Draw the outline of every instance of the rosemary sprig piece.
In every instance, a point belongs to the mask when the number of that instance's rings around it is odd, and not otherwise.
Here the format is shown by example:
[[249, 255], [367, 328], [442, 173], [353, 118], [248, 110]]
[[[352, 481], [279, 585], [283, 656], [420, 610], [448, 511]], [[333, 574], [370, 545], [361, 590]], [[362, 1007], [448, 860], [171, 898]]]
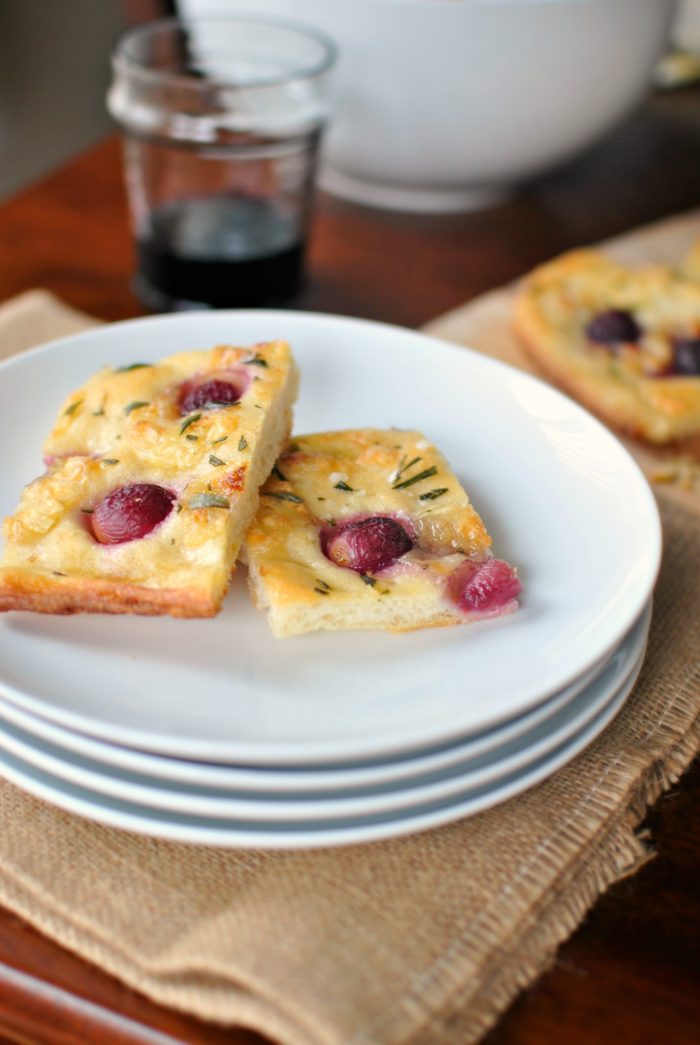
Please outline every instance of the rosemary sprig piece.
[[448, 488], [437, 488], [427, 492], [419, 496], [419, 500], [434, 500], [448, 492]]
[[433, 476], [437, 474], [437, 466], [432, 466], [415, 475], [398, 483], [394, 483], [392, 487], [394, 489], [405, 489], [416, 483]]
[[145, 368], [152, 366], [153, 365], [141, 362], [137, 362], [131, 364], [118, 367], [113, 370], [114, 373], [121, 373], [130, 372], [138, 369]]
[[215, 455], [214, 454], [210, 454], [208, 459], [210, 464], [215, 467], [223, 466], [227, 463]]
[[254, 365], [259, 366], [264, 368], [268, 368], [268, 362], [256, 352], [253, 357], [245, 361], [245, 365]]
[[133, 411], [150, 405], [148, 401], [133, 401], [124, 408], [125, 415], [129, 415]]
[[195, 413], [188, 416], [183, 422], [180, 427], [179, 432], [182, 435], [190, 425], [201, 419], [201, 413]]
[[394, 482], [398, 481], [402, 474], [419, 462], [420, 462], [421, 458], [420, 456], [416, 457], [407, 463], [405, 463], [405, 454], [399, 463], [399, 467], [394, 477]]
[[240, 401], [232, 402], [214, 399], [209, 399], [204, 403], [202, 404], [202, 408], [206, 410], [228, 408], [232, 408], [240, 406]]
[[284, 491], [271, 491], [263, 493], [263, 496], [284, 500], [298, 504], [304, 504], [303, 499], [290, 492]]
[[230, 501], [224, 496], [212, 493], [203, 493], [195, 496], [190, 500], [188, 506], [191, 509], [204, 508], [230, 508]]

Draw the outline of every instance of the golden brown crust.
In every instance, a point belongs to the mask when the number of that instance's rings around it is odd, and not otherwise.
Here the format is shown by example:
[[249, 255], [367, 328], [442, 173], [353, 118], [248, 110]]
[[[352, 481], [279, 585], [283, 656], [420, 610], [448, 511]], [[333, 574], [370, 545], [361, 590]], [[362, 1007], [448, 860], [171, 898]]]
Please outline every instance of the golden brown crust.
[[41, 573], [5, 569], [0, 572], [0, 611], [23, 610], [47, 614], [70, 615], [83, 612], [113, 614], [168, 615], [179, 618], [212, 617], [218, 612], [218, 605], [206, 593], [188, 589], [175, 589], [161, 590], [115, 581], [108, 582], [83, 578], [65, 578], [59, 587]]

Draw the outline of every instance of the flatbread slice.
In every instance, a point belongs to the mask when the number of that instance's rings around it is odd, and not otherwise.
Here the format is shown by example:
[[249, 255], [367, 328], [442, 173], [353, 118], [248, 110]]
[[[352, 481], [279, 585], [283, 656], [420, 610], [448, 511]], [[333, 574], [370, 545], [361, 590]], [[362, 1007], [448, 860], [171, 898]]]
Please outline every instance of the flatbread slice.
[[[215, 614], [222, 603], [245, 531], [256, 511], [259, 490], [289, 436], [298, 374], [287, 343], [274, 342], [251, 349], [220, 347], [209, 352], [179, 354], [151, 367], [100, 372], [68, 400], [46, 445], [48, 472], [25, 488], [17, 511], [5, 523], [5, 545], [0, 567], [0, 610], [30, 610], [48, 613], [102, 612], [204, 617]], [[227, 383], [241, 395], [226, 390]]]
[[634, 437], [656, 445], [683, 444], [690, 449], [700, 446], [700, 294], [698, 251], [694, 251], [678, 271], [658, 264], [633, 271], [592, 250], [573, 251], [533, 271], [523, 284], [514, 306], [514, 329], [529, 354], [556, 383], [613, 426]]
[[420, 432], [364, 429], [295, 437], [261, 492], [260, 507], [244, 543], [244, 554], [249, 566], [249, 584], [255, 604], [267, 611], [270, 628], [278, 638], [319, 629], [381, 628], [397, 631], [454, 624], [513, 612], [521, 586], [513, 567], [491, 556], [491, 540], [482, 521], [442, 455]]

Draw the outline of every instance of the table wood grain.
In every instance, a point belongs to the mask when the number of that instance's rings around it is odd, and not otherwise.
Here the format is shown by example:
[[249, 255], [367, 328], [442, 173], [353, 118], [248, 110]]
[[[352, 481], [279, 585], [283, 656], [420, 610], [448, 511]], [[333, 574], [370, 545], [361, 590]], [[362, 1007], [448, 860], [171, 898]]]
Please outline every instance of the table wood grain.
[[[561, 250], [599, 240], [661, 217], [700, 205], [700, 91], [655, 96], [637, 115], [584, 159], [532, 183], [503, 205], [473, 215], [414, 216], [361, 208], [320, 195], [309, 257], [309, 284], [294, 307], [348, 314], [414, 326], [518, 275]], [[559, 953], [552, 969], [517, 999], [487, 1039], [489, 1045], [591, 1045], [686, 1044], [700, 1039], [700, 767], [696, 766], [657, 805], [646, 822], [657, 855], [640, 873], [610, 889]], [[112, 138], [0, 206], [0, 301], [35, 286], [49, 289], [74, 306], [106, 320], [119, 320], [143, 312], [130, 287], [134, 256], [127, 221], [118, 142]], [[252, 1045], [263, 1040], [245, 1031], [209, 1026], [156, 1005], [46, 939], [9, 912], [0, 911], [0, 1040], [38, 1045], [156, 1045], [174, 1043]]]

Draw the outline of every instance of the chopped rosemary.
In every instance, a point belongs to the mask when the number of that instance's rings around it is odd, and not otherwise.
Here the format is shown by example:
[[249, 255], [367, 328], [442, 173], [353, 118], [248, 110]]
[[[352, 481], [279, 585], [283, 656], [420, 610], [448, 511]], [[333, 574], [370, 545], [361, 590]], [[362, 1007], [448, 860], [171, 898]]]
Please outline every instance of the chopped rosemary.
[[290, 492], [284, 491], [270, 491], [263, 494], [265, 496], [288, 501], [298, 504], [304, 504], [303, 499]]
[[209, 454], [209, 463], [213, 466], [217, 467], [222, 466], [227, 463], [221, 459], [213, 454]]
[[240, 401], [234, 402], [212, 399], [202, 404], [202, 409], [207, 410], [234, 407], [240, 406]]
[[92, 416], [96, 417], [99, 416], [104, 416], [105, 412], [102, 406], [97, 410], [92, 412]]
[[319, 501], [324, 501], [327, 499], [321, 496], [318, 496], [317, 499]]
[[94, 513], [94, 509], [92, 508], [81, 508], [81, 513], [86, 514], [92, 514]]
[[230, 501], [224, 496], [212, 493], [203, 493], [195, 496], [191, 499], [188, 505], [189, 509], [208, 508], [230, 508]]
[[186, 439], [190, 441], [197, 441], [199, 437], [196, 434], [188, 433], [185, 436]]
[[113, 373], [129, 372], [137, 369], [149, 367], [153, 364], [149, 364], [141, 362], [137, 362], [135, 363], [115, 368], [114, 369]]
[[325, 596], [329, 594], [329, 590], [318, 587], [314, 587], [314, 591], [320, 595]]
[[437, 466], [432, 466], [419, 473], [399, 483], [394, 483], [392, 487], [394, 489], [404, 489], [414, 484], [437, 474]]
[[279, 468], [276, 463], [272, 469], [272, 474], [282, 481], [287, 481], [286, 476], [285, 477]]
[[227, 440], [229, 436], [225, 435], [215, 440], [210, 444], [213, 446], [219, 444]]
[[316, 578], [316, 584], [323, 588], [325, 592], [331, 591], [332, 587], [326, 582], [320, 578]]
[[396, 473], [394, 479], [394, 483], [398, 480], [403, 473], [416, 464], [421, 460], [420, 456], [416, 457], [407, 463], [403, 463], [405, 460], [405, 455], [399, 463], [399, 467]]
[[124, 413], [128, 415], [133, 411], [150, 405], [148, 401], [133, 401], [127, 405], [124, 409]]
[[66, 575], [65, 573], [58, 571], [52, 571], [53, 576], [65, 577]]
[[197, 421], [202, 417], [201, 413], [195, 413], [188, 416], [183, 422], [178, 433], [182, 435], [188, 427]]
[[241, 451], [247, 448], [248, 444], [244, 436], [241, 436], [239, 440], [238, 446], [238, 450]]
[[111, 465], [115, 465], [119, 463], [119, 459], [109, 458], [102, 458], [100, 463]]
[[340, 480], [339, 482], [335, 484], [334, 488], [340, 490], [350, 492], [354, 492], [354, 488], [353, 488], [344, 481]]
[[327, 525], [332, 526], [330, 527], [335, 527], [337, 524], [336, 520], [333, 518], [329, 518], [327, 521]]
[[374, 587], [378, 581], [373, 577], [367, 574], [362, 573], [358, 571], [358, 575], [363, 581], [366, 585]]
[[76, 400], [67, 407], [64, 412], [64, 415], [69, 416], [73, 415], [76, 411], [82, 404], [84, 402], [83, 398], [78, 400]]
[[448, 488], [437, 488], [427, 492], [419, 496], [419, 500], [434, 500], [441, 496], [445, 493], [448, 492]]
[[179, 514], [182, 510], [182, 505], [179, 501], [176, 506], [176, 514]]
[[264, 368], [268, 368], [268, 362], [264, 359], [256, 352], [252, 358], [245, 361], [245, 365], [254, 365], [259, 366]]

